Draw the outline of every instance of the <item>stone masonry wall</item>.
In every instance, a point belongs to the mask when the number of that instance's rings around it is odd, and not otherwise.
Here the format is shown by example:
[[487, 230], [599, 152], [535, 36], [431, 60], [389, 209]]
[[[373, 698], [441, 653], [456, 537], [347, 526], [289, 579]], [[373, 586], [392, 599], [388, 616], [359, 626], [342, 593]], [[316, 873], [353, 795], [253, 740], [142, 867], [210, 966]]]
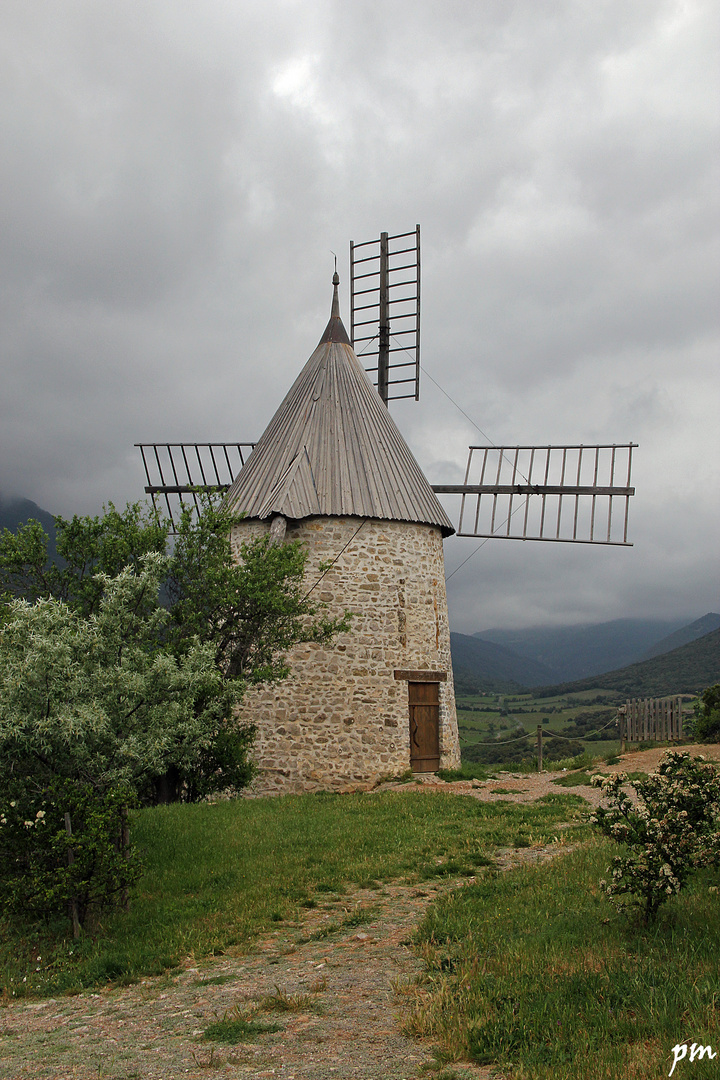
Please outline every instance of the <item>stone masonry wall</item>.
[[[394, 679], [394, 669], [446, 670], [448, 681], [439, 683], [441, 768], [458, 767], [460, 759], [451, 660], [441, 532], [438, 527], [390, 521], [319, 517], [288, 523], [286, 540], [299, 540], [308, 546], [306, 582], [331, 615], [353, 612], [350, 632], [340, 635], [330, 648], [309, 643], [296, 646], [288, 655], [292, 675], [278, 685], [249, 689], [241, 709], [241, 718], [258, 725], [255, 756], [260, 772], [252, 790], [261, 793], [355, 788], [407, 770], [410, 764], [408, 683]], [[237, 559], [242, 541], [269, 531], [269, 523], [248, 520], [235, 528], [231, 542]], [[339, 557], [323, 577], [319, 566]]]

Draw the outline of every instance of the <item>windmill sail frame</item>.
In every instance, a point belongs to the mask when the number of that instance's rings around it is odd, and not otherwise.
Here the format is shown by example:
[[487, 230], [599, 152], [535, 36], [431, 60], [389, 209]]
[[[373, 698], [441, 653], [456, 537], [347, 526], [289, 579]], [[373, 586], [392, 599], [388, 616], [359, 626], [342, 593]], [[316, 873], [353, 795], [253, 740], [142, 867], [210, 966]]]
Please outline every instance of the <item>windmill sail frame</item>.
[[[373, 380], [383, 401], [411, 398], [419, 400], [420, 372], [420, 225], [414, 231], [391, 235], [383, 231], [379, 239], [360, 243], [350, 242], [350, 341], [360, 359], [377, 357], [377, 365], [365, 368]], [[393, 354], [404, 354], [393, 360]], [[369, 348], [377, 341], [377, 348]]]
[[[621, 445], [470, 446], [463, 484], [430, 485], [434, 493], [461, 496], [457, 536], [627, 546], [629, 500], [636, 490], [630, 486], [633, 443]], [[382, 402], [420, 396], [420, 225], [412, 231], [397, 234], [381, 233], [379, 239], [360, 243], [350, 242], [350, 342], [360, 360], [377, 357], [377, 365], [364, 369], [373, 378]], [[177, 512], [191, 500], [197, 511], [200, 491], [226, 492], [235, 482], [255, 443], [136, 443], [141, 452], [147, 483], [145, 490], [158, 510], [157, 499], [163, 499], [172, 525]], [[626, 483], [616, 482], [621, 474]]]
[[[479, 538], [495, 538], [626, 546], [633, 546], [627, 539], [629, 500], [636, 490], [630, 486], [633, 450], [638, 444], [624, 444], [545, 446], [470, 446], [463, 485], [433, 485], [434, 492], [461, 495], [457, 536]], [[621, 505], [621, 515], [613, 514], [619, 500]]]
[[[513, 539], [631, 547], [628, 535], [629, 500], [636, 492], [630, 484], [634, 443], [624, 444], [521, 446], [470, 446], [463, 484], [431, 484], [434, 493], [461, 496], [457, 535], [463, 537]], [[198, 495], [204, 491], [225, 493], [239, 475], [255, 443], [139, 443], [147, 481], [145, 492], [150, 495], [156, 511], [161, 498], [174, 529], [176, 515], [189, 501], [198, 509]], [[614, 513], [620, 500], [620, 514]]]
[[198, 494], [203, 491], [226, 492], [245, 464], [255, 444], [249, 443], [136, 443], [141, 453], [147, 483], [144, 490], [150, 495], [154, 509], [159, 511], [157, 499], [163, 499], [168, 516], [174, 529], [175, 516], [187, 502], [192, 502], [196, 511], [199, 507]]

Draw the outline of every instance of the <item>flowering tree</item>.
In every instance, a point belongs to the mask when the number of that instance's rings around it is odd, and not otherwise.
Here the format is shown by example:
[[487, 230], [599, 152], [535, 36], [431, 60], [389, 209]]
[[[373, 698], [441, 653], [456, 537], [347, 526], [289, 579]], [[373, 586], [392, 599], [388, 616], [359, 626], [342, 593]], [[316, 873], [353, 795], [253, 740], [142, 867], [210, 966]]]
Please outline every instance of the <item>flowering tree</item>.
[[[86, 617], [60, 600], [11, 601], [0, 637], [0, 767], [5, 780], [0, 797], [0, 896], [10, 910], [50, 913], [71, 900], [76, 923], [91, 902], [105, 903], [129, 885], [136, 875], [123, 840], [126, 806], [151, 792], [155, 781], [172, 767], [206, 790], [245, 784], [252, 772], [245, 753], [252, 740], [252, 730], [233, 721], [233, 707], [242, 695], [243, 681], [225, 678], [216, 665], [213, 645], [194, 640], [179, 658], [161, 646], [162, 632], [171, 615], [157, 604], [158, 589], [167, 571], [167, 558], [148, 553], [137, 573], [129, 567], [113, 578], [98, 574], [102, 590], [97, 613]], [[213, 751], [220, 738], [234, 749], [223, 765]]]
[[[607, 805], [599, 807], [592, 819], [602, 832], [625, 846], [627, 853], [613, 857], [612, 880], [600, 883], [612, 900], [628, 894], [641, 906], [644, 922], [653, 921], [661, 904], [680, 890], [695, 869], [707, 865], [720, 863], [720, 777], [715, 767], [703, 758], [693, 758], [686, 752], [671, 751], [664, 756], [656, 772], [643, 779], [629, 780], [623, 773], [595, 781], [602, 789]], [[623, 789], [625, 783], [635, 790], [635, 801]]]
[[[212, 645], [195, 640], [179, 658], [161, 646], [162, 632], [171, 616], [156, 602], [160, 585], [167, 570], [167, 559], [157, 554], [147, 554], [138, 573], [128, 567], [114, 578], [98, 575], [104, 589], [97, 613], [86, 618], [61, 600], [13, 601], [0, 638], [0, 764], [6, 777], [22, 775], [33, 788], [54, 776], [90, 783], [99, 793], [124, 784], [142, 795], [153, 778], [165, 772], [171, 763], [185, 774], [199, 769], [203, 752], [209, 750], [218, 728], [228, 726], [234, 704], [242, 696], [243, 682], [225, 678], [217, 666]], [[225, 786], [242, 777], [220, 778]]]
[[[16, 533], [0, 532], [0, 591], [33, 604], [5, 641], [15, 640], [19, 656], [37, 631], [46, 639], [44, 656], [55, 650], [53, 665], [62, 667], [64, 653], [72, 639], [96, 633], [96, 618], [108, 626], [107, 587], [127, 569], [136, 578], [150, 555], [162, 556], [153, 586], [144, 592], [144, 617], [125, 627], [125, 657], [132, 654], [149, 674], [159, 696], [142, 695], [143, 705], [129, 714], [127, 725], [139, 742], [124, 741], [123, 755], [133, 746], [145, 759], [135, 774], [143, 780], [137, 791], [143, 802], [198, 799], [224, 787], [243, 788], [253, 774], [247, 760], [250, 731], [225, 723], [246, 684], [271, 681], [287, 676], [286, 650], [302, 640], [326, 643], [349, 625], [347, 619], [328, 618], [302, 585], [307, 551], [296, 542], [273, 546], [263, 537], [241, 545], [240, 561], [233, 560], [230, 541], [232, 528], [240, 519], [211, 496], [199, 495], [201, 513], [185, 510], [178, 524], [178, 533], [169, 551], [169, 523], [138, 503], [119, 511], [111, 504], [101, 517], [55, 518], [59, 564], [48, 562], [48, 537], [38, 522], [29, 522]], [[98, 672], [109, 670], [95, 651], [97, 676], [89, 683], [83, 668], [52, 676], [57, 695], [97, 703], [103, 681]], [[177, 709], [177, 696], [170, 683], [192, 678], [196, 692], [190, 712]], [[28, 694], [37, 682], [28, 663], [17, 670], [17, 695]], [[146, 723], [152, 709], [155, 717], [164, 716], [161, 742], [141, 738], [140, 732], [157, 728]], [[95, 724], [88, 724], [77, 754], [88, 753], [99, 743]], [[198, 644], [206, 645], [202, 678], [193, 666], [199, 659]], [[0, 604], [0, 626], [11, 614], [7, 604]], [[20, 695], [13, 701], [17, 716], [24, 712]], [[157, 592], [162, 585], [163, 606], [159, 608]], [[132, 580], [126, 576], [122, 588], [131, 588]]]

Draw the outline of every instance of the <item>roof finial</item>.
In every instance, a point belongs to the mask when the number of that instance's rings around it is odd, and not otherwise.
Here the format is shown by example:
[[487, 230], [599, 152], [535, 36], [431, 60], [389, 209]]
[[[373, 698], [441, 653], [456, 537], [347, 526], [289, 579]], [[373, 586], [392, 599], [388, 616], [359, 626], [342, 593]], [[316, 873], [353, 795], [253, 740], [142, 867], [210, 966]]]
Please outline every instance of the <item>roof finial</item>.
[[332, 252], [335, 258], [335, 268], [332, 279], [333, 287], [333, 295], [330, 319], [320, 342], [333, 342], [350, 345], [350, 341], [341, 320], [338, 290], [340, 279], [337, 270], [337, 256]]
[[331, 251], [334, 256], [335, 261], [332, 282], [334, 287], [331, 314], [331, 318], [340, 318], [339, 300], [338, 293], [338, 288], [340, 280], [337, 270], [337, 255]]

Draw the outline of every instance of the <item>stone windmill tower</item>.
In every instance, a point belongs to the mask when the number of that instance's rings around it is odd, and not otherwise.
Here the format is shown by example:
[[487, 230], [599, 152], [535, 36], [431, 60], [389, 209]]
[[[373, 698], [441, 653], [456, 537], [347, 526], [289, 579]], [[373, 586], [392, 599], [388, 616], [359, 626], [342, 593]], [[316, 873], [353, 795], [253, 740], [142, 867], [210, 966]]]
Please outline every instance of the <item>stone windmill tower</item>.
[[258, 786], [261, 791], [352, 787], [407, 770], [426, 771], [459, 766], [459, 749], [452, 676], [442, 540], [455, 530], [353, 350], [339, 313], [338, 276], [335, 272], [331, 316], [320, 341], [226, 495], [229, 506], [246, 518], [233, 532], [233, 547], [261, 533], [306, 544], [309, 554], [305, 577], [334, 616], [352, 610], [352, 628], [330, 648], [307, 643], [293, 648], [288, 658], [293, 675], [282, 684], [250, 690], [241, 713], [259, 727], [256, 754], [261, 771]]

